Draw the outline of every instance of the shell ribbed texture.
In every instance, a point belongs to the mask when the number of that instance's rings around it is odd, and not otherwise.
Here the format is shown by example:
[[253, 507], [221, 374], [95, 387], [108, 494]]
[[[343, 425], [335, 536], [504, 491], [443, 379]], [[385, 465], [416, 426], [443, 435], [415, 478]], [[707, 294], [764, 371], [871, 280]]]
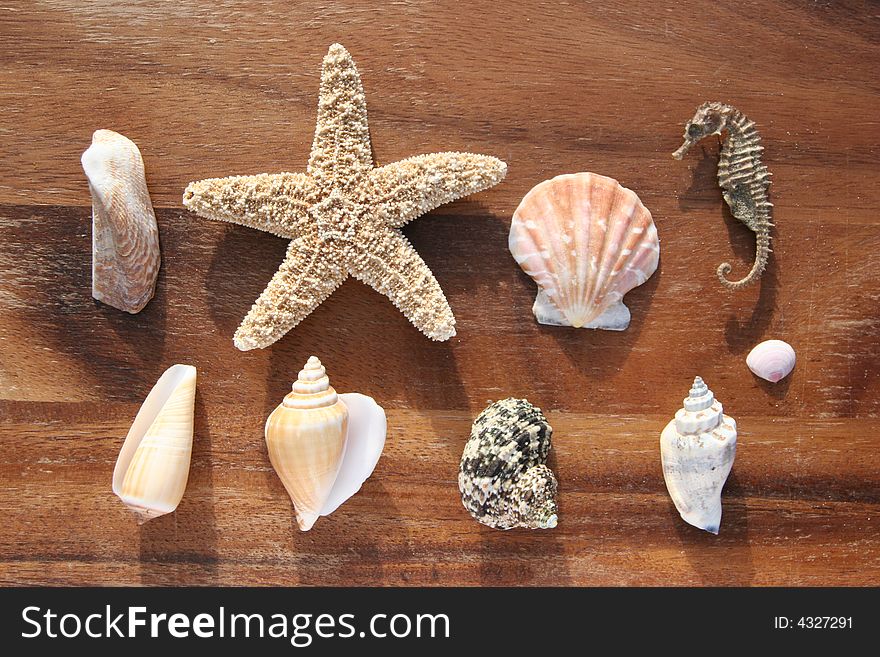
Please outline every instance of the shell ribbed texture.
[[620, 303], [626, 293], [645, 282], [657, 268], [659, 256], [659, 239], [650, 213], [634, 192], [622, 186], [613, 178], [585, 172], [561, 175], [538, 184], [525, 196], [514, 214], [509, 235], [509, 248], [516, 262], [534, 280], [568, 325], [579, 328], [590, 324], [613, 306]]
[[325, 368], [317, 357], [311, 356], [302, 370], [298, 373], [298, 377], [292, 387], [292, 392], [285, 397], [283, 404], [286, 408], [301, 409], [313, 409], [331, 406], [337, 402], [339, 396], [330, 384]]
[[680, 435], [690, 435], [704, 433], [713, 429], [720, 424], [723, 413], [722, 405], [715, 400], [712, 392], [699, 376], [695, 379], [688, 396], [683, 400], [683, 408], [676, 413], [675, 420], [676, 429]]

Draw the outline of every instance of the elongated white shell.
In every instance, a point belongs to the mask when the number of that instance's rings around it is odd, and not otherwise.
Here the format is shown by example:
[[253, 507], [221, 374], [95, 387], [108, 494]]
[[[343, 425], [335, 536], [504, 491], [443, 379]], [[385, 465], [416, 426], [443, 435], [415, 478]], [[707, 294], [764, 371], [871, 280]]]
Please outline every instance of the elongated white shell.
[[538, 321], [543, 324], [614, 330], [626, 330], [630, 321], [630, 312], [622, 301], [625, 294], [648, 279], [656, 270], [659, 259], [659, 239], [651, 215], [634, 192], [621, 186], [616, 180], [592, 173], [579, 173], [558, 176], [535, 186], [523, 199], [513, 216], [509, 237], [509, 250], [518, 264], [540, 286], [533, 310]]
[[338, 395], [330, 385], [325, 369], [317, 358], [312, 356], [299, 375], [292, 391], [267, 419], [266, 438], [270, 459], [293, 502], [299, 527], [303, 531], [309, 531], [320, 515], [327, 516], [358, 491], [374, 469], [384, 446], [386, 428], [385, 411], [370, 398], [359, 394]]
[[724, 415], [722, 407], [700, 377], [696, 377], [692, 388], [681, 409], [663, 431], [660, 440], [662, 466], [667, 489], [682, 518], [690, 524], [713, 534], [718, 534], [722, 514], [721, 493], [733, 465], [736, 452], [736, 424], [732, 417]]
[[157, 224], [146, 184], [143, 162], [137, 146], [124, 136], [109, 130], [99, 130], [94, 133], [91, 146], [82, 154], [81, 162], [88, 180], [93, 203], [92, 230], [93, 245], [92, 296], [99, 301], [130, 313], [138, 313], [153, 297], [160, 264], [160, 255]]
[[767, 340], [754, 347], [747, 357], [746, 362], [750, 370], [756, 375], [770, 382], [775, 383], [789, 375], [794, 368], [796, 361], [796, 356], [792, 347], [786, 342], [779, 340]]
[[185, 491], [189, 472], [193, 438], [196, 368], [188, 365], [176, 364], [165, 371], [149, 393], [137, 415], [122, 446], [113, 474], [113, 491], [138, 518], [141, 523], [151, 519], [175, 511]]

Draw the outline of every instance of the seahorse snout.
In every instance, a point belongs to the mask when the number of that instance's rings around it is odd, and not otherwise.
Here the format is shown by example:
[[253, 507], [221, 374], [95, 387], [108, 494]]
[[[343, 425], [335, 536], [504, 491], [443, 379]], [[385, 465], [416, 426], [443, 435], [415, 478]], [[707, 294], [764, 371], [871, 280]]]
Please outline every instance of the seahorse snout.
[[689, 140], [685, 140], [683, 144], [676, 151], [672, 153], [672, 157], [677, 160], [681, 160], [687, 152], [693, 143]]

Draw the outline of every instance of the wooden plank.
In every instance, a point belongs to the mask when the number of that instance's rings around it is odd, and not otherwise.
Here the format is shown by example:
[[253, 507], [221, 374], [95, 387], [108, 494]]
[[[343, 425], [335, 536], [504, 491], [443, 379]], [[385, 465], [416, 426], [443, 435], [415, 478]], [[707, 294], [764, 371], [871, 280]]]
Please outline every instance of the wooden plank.
[[[655, 3], [649, 12], [635, 3], [461, 3], [275, 2], [55, 2], [0, 8], [0, 494], [0, 584], [591, 584], [876, 585], [880, 571], [880, 324], [875, 272], [880, 268], [877, 71], [880, 55], [875, 18], [862, 3]], [[350, 280], [287, 337], [269, 349], [241, 354], [231, 344], [232, 333], [283, 257], [285, 241], [248, 229], [211, 223], [183, 211], [179, 200], [187, 181], [214, 175], [304, 169], [312, 134], [321, 56], [339, 38], [357, 59], [366, 88], [375, 156], [382, 163], [423, 152], [456, 149], [499, 155], [511, 166], [504, 184], [416, 221], [404, 230], [438, 277], [458, 319], [458, 336], [443, 344], [427, 341], [379, 294]], [[530, 313], [536, 287], [515, 265], [506, 248], [510, 215], [529, 187], [555, 174], [581, 170], [612, 175], [637, 192], [654, 215], [662, 241], [661, 267], [648, 283], [626, 296], [634, 321], [624, 334], [539, 327]], [[389, 412], [389, 443], [375, 474], [356, 497], [305, 535], [295, 530], [289, 501], [266, 458], [261, 426], [310, 353], [321, 355], [338, 390], [372, 394]], [[551, 532], [495, 532], [472, 521], [458, 501], [457, 462], [474, 416], [489, 402], [510, 395], [526, 397], [547, 411], [554, 429], [554, 466], [560, 481], [560, 526]], [[163, 262], [155, 299], [136, 317], [100, 305], [90, 298], [90, 198], [78, 160], [96, 127], [119, 130], [140, 144], [160, 228]], [[199, 367], [196, 444], [189, 488], [177, 513], [138, 528], [109, 490], [118, 448], [141, 401], [162, 371], [177, 361]], [[728, 214], [715, 181], [716, 144], [707, 143], [679, 163], [671, 159], [686, 119], [704, 99], [730, 100], [757, 121], [764, 138], [777, 226], [772, 261], [760, 285], [731, 296], [718, 285], [713, 270], [725, 259], [744, 273], [754, 252], [754, 237]], [[705, 378], [740, 426], [740, 451], [728, 486], [721, 534], [715, 538], [683, 524], [666, 494], [659, 465], [658, 438], [697, 373]], [[798, 350], [793, 376], [776, 386], [754, 379], [743, 363], [750, 347], [768, 337], [785, 339]]]
[[560, 526], [551, 533], [497, 532], [473, 523], [460, 503], [455, 482], [457, 463], [471, 420], [465, 412], [390, 410], [389, 443], [375, 474], [345, 507], [306, 534], [296, 531], [288, 497], [268, 464], [262, 438], [259, 408], [247, 413], [241, 404], [214, 404], [208, 411], [200, 398], [198, 436], [187, 494], [176, 513], [139, 527], [108, 490], [116, 455], [128, 421], [138, 404], [43, 404], [44, 426], [33, 426], [31, 402], [5, 402], [0, 462], [5, 481], [0, 510], [18, 523], [18, 531], [0, 536], [3, 570], [23, 574], [38, 560], [50, 563], [53, 582], [80, 583], [151, 583], [358, 584], [540, 583], [549, 584], [784, 584], [788, 582], [859, 584], [880, 566], [876, 517], [880, 510], [880, 458], [873, 449], [877, 419], [801, 420], [750, 417], [742, 422], [737, 466], [726, 490], [723, 532], [716, 538], [682, 524], [665, 491], [659, 466], [657, 437], [665, 418], [607, 417], [556, 411], [549, 416], [555, 428], [553, 466], [560, 479]]

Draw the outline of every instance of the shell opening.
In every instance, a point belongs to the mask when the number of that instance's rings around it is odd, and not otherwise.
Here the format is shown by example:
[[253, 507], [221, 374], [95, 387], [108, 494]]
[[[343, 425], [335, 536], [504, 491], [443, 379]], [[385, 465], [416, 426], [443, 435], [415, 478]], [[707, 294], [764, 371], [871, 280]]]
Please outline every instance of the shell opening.
[[196, 368], [190, 365], [176, 364], [166, 370], [148, 394], [136, 416], [123, 444], [114, 470], [112, 486], [113, 492], [117, 495], [121, 494], [125, 477], [139, 445], [165, 407], [170, 398], [187, 379], [196, 377]]

